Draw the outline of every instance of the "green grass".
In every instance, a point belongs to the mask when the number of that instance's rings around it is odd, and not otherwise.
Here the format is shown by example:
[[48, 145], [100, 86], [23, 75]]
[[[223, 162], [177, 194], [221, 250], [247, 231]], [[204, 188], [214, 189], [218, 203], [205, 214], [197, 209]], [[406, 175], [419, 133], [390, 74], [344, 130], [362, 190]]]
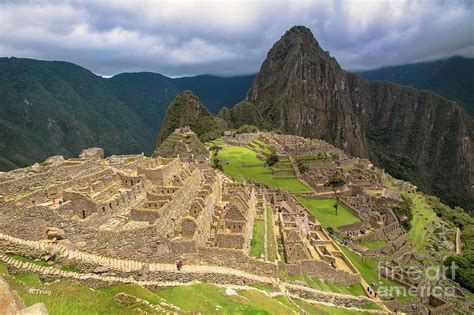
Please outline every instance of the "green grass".
[[54, 261], [52, 264], [48, 264], [47, 262], [40, 260], [36, 260], [28, 258], [27, 258], [23, 256], [12, 254], [5, 254], [9, 257], [19, 261], [31, 263], [39, 266], [46, 267], [52, 267], [56, 265], [56, 264]]
[[[165, 302], [172, 304], [182, 309], [183, 314], [191, 313], [214, 314], [290, 314], [294, 308], [285, 297], [272, 298], [260, 292], [252, 290], [239, 291], [237, 295], [226, 296], [223, 289], [210, 284], [198, 284], [165, 289], [154, 292], [136, 285], [122, 284], [94, 290], [74, 280], [64, 279], [44, 284], [35, 273], [24, 273], [12, 276], [7, 274], [6, 265], [0, 263], [0, 272], [8, 282], [11, 288], [17, 291], [27, 306], [43, 302], [51, 315], [100, 314], [142, 314], [141, 310], [150, 314], [158, 313], [150, 307], [139, 303], [135, 298], [139, 298], [155, 305]], [[133, 299], [124, 302], [116, 300], [115, 296], [121, 292], [131, 295]], [[29, 293], [29, 287], [51, 292], [49, 294]], [[265, 285], [255, 286], [262, 290], [270, 292], [271, 288]], [[174, 310], [163, 306], [167, 312], [177, 312]]]
[[0, 263], [0, 275], [2, 274], [6, 274], [7, 272], [7, 265], [4, 263]]
[[285, 296], [281, 295], [274, 297], [274, 299], [285, 305], [289, 308], [293, 310], [295, 312], [300, 313], [299, 309], [290, 302]]
[[252, 284], [254, 285], [250, 285], [253, 287], [261, 290], [267, 292], [273, 292], [272, 288], [269, 285], [265, 284]]
[[372, 304], [368, 304], [362, 307], [364, 309], [379, 310], [383, 310], [383, 308], [379, 305], [375, 303], [370, 303]]
[[353, 223], [360, 222], [360, 219], [352, 213], [339, 204], [338, 209], [338, 213], [336, 216], [335, 210], [333, 206], [335, 203], [335, 199], [313, 199], [301, 197], [298, 197], [298, 199], [315, 217], [323, 226], [325, 228], [331, 227], [335, 229], [338, 227], [351, 224]]
[[282, 178], [274, 177], [271, 173], [273, 169], [263, 166], [245, 167], [241, 167], [241, 165], [252, 165], [263, 164], [264, 162], [258, 159], [256, 152], [244, 147], [231, 146], [220, 150], [217, 157], [230, 163], [222, 163], [223, 168], [225, 173], [236, 181], [240, 182], [249, 179], [262, 183], [273, 188], [280, 188], [285, 189], [290, 192], [309, 192], [311, 189], [298, 180], [296, 176], [288, 176], [291, 178]]
[[357, 296], [366, 296], [365, 292], [360, 284], [355, 284], [348, 287], [344, 287], [343, 285], [334, 283], [329, 281], [323, 281], [319, 278], [306, 275], [289, 275], [286, 279], [290, 282], [295, 282], [296, 280], [300, 280], [305, 282], [311, 288], [317, 289], [323, 291], [331, 292]]
[[[379, 278], [378, 269], [378, 260], [374, 258], [365, 257], [363, 261], [359, 255], [353, 252], [344, 246], [339, 246], [343, 252], [349, 259], [356, 268], [367, 283], [375, 283], [380, 286], [389, 287], [401, 287], [401, 285], [394, 281], [381, 276]], [[397, 296], [393, 296], [400, 302], [406, 302], [414, 299], [411, 297]]]
[[267, 226], [267, 255], [268, 255], [267, 259], [270, 261], [274, 261], [277, 257], [276, 241], [275, 238], [273, 226], [273, 213], [272, 208], [268, 207], [266, 210]]
[[119, 292], [123, 292], [135, 295], [136, 291], [142, 290], [154, 294], [149, 291], [133, 285], [122, 285], [120, 290], [107, 289], [93, 290], [73, 280], [63, 279], [57, 282], [52, 282], [46, 286], [42, 284], [37, 275], [31, 274], [23, 274], [15, 277], [32, 287], [50, 291], [51, 295], [45, 294], [32, 294], [28, 292], [28, 288], [11, 278], [7, 278], [11, 288], [17, 291], [27, 306], [42, 302], [45, 304], [50, 314], [140, 314], [137, 308], [150, 311], [147, 307], [138, 303], [127, 304], [125, 305], [116, 301], [113, 296]]
[[255, 140], [251, 142], [251, 146], [253, 146], [257, 151], [261, 151], [265, 154], [267, 155], [271, 153], [271, 151], [268, 144], [267, 144], [261, 140]]
[[311, 304], [307, 302], [300, 299], [294, 299], [294, 300], [307, 314], [314, 315], [312, 314], [323, 315], [329, 314], [334, 315], [344, 315], [367, 314], [372, 314], [368, 312], [362, 312], [351, 310], [346, 309], [338, 307], [332, 307], [324, 305], [318, 304]]
[[426, 237], [428, 229], [432, 222], [437, 218], [435, 213], [427, 203], [424, 197], [418, 192], [415, 196], [411, 195], [412, 200], [416, 206], [412, 207], [413, 215], [411, 222], [411, 227], [408, 233], [408, 238], [410, 242], [416, 250], [420, 250], [424, 249], [427, 239]]
[[203, 314], [287, 314], [291, 312], [289, 308], [284, 306], [276, 300], [261, 293], [256, 291], [241, 291], [236, 295], [226, 296], [223, 289], [210, 284], [197, 284], [189, 286], [183, 286], [161, 290], [156, 294], [187, 312], [199, 312]]
[[381, 249], [386, 246], [386, 242], [382, 240], [373, 240], [371, 241], [366, 241], [361, 243], [361, 245], [369, 249]]
[[251, 242], [250, 254], [252, 257], [261, 258], [261, 256], [264, 256], [264, 246], [265, 228], [264, 221], [262, 220], [255, 220], [254, 223], [253, 230], [253, 234]]
[[63, 271], [75, 272], [79, 272], [79, 270], [76, 265], [71, 264], [68, 264], [63, 266], [60, 269]]

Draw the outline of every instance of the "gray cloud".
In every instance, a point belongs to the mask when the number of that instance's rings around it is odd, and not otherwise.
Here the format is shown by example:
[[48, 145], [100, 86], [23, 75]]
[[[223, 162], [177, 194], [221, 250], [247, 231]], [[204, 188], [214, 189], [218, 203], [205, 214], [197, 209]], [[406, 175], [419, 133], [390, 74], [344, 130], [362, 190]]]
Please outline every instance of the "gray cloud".
[[172, 76], [192, 75], [204, 73], [226, 75], [254, 73], [258, 70], [272, 44], [292, 25], [304, 25], [310, 28], [323, 48], [331, 52], [345, 69], [355, 70], [448, 57], [454, 55], [474, 56], [473, 2], [432, 0], [410, 1], [344, 1], [340, 0], [328, 1], [220, 1], [216, 0], [200, 1], [103, 1], [94, 2], [22, 1], [4, 1], [0, 3], [0, 55], [53, 60], [65, 60], [79, 64], [99, 74], [107, 76], [127, 71], [153, 71]]

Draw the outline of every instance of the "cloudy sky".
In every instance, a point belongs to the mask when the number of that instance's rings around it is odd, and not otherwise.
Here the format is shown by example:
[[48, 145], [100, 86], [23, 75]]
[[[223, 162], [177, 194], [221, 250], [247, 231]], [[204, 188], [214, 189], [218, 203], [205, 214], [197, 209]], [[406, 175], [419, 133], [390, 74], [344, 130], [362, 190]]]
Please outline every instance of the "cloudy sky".
[[100, 75], [109, 76], [122, 72], [151, 71], [173, 76], [204, 74], [230, 75], [256, 73], [272, 45], [292, 25], [304, 25], [310, 28], [322, 47], [333, 55], [346, 70], [357, 70], [448, 57], [453, 55], [474, 56], [474, 0], [456, 1], [416, 0], [316, 1], [243, 1], [224, 0], [208, 1], [175, 0], [171, 1], [117, 1], [113, 0], [91, 1], [10, 1], [0, 0], [0, 56], [28, 57], [37, 59], [70, 61], [85, 67]]

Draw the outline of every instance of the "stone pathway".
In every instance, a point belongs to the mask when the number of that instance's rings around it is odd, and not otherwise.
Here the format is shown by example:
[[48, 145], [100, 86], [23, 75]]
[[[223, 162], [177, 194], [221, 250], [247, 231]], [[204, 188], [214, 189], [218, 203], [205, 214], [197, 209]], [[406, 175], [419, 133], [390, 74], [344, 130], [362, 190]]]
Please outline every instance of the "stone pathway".
[[[62, 245], [41, 241], [36, 241], [24, 240], [0, 233], [0, 241], [2, 240], [12, 244], [21, 245], [47, 253], [51, 253], [56, 252], [56, 254], [67, 259], [78, 260], [92, 264], [106, 266], [112, 269], [128, 272], [135, 271], [141, 271], [143, 266], [148, 264], [150, 272], [157, 272], [178, 273], [175, 268], [174, 264], [158, 263], [149, 263], [138, 261], [106, 257], [74, 250], [69, 250]], [[337, 300], [354, 301], [354, 303], [370, 303], [374, 301], [366, 297], [359, 297], [337, 293], [327, 292], [314, 289], [303, 286], [281, 282], [277, 278], [273, 278], [254, 274], [231, 268], [211, 265], [186, 265], [179, 273], [183, 274], [197, 273], [230, 275], [260, 283], [274, 284], [278, 282], [282, 286], [286, 289], [298, 290], [314, 297], [318, 297], [321, 302], [329, 302], [334, 301], [334, 305], [338, 305]], [[28, 262], [22, 262], [9, 257], [4, 254], [0, 254], [0, 260], [17, 269], [24, 270], [60, 278], [62, 277], [85, 281], [90, 280], [104, 281], [108, 283], [134, 283], [143, 286], [150, 286], [167, 287], [197, 283], [196, 281], [185, 282], [173, 281], [155, 281], [137, 280], [132, 277], [127, 278], [115, 276], [108, 276], [90, 273], [80, 273], [60, 270], [56, 268], [39, 266]]]
[[[186, 282], [172, 281], [152, 281], [136, 280], [131, 277], [126, 278], [114, 276], [107, 276], [90, 273], [83, 273], [64, 271], [56, 268], [39, 266], [33, 263], [20, 261], [9, 257], [4, 254], [0, 254], [0, 260], [15, 269], [22, 271], [32, 272], [53, 278], [68, 278], [86, 282], [91, 280], [102, 281], [109, 284], [116, 283], [135, 284], [144, 287], [171, 287], [196, 284], [201, 282], [197, 281]], [[370, 312], [376, 314], [386, 314], [386, 312], [377, 310], [367, 310], [354, 307], [345, 307], [337, 304], [338, 299], [350, 297], [354, 302], [360, 299], [352, 296], [346, 296], [342, 294], [334, 294], [292, 284], [284, 283], [278, 285], [282, 294], [289, 298], [293, 297], [316, 303], [322, 303], [326, 305], [343, 307], [347, 309]], [[323, 294], [324, 298], [317, 300], [304, 298], [294, 293], [296, 290]], [[271, 296], [268, 292], [249, 286], [241, 285], [236, 286], [219, 284], [218, 286], [225, 287], [234, 287], [243, 290], [256, 290], [266, 295]]]

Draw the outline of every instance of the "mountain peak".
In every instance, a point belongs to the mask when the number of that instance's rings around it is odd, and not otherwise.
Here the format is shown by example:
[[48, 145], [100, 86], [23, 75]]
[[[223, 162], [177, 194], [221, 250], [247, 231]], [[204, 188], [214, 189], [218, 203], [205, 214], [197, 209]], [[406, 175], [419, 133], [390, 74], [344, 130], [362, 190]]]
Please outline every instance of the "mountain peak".
[[308, 27], [300, 25], [296, 25], [287, 30], [283, 36], [283, 37], [288, 36], [293, 36], [295, 35], [303, 37], [310, 37], [314, 39], [314, 36], [310, 29]]
[[286, 31], [280, 39], [280, 40], [275, 43], [274, 47], [279, 45], [287, 48], [297, 47], [300, 49], [305, 49], [312, 48], [321, 49], [318, 43], [311, 30], [304, 26], [294, 26]]

